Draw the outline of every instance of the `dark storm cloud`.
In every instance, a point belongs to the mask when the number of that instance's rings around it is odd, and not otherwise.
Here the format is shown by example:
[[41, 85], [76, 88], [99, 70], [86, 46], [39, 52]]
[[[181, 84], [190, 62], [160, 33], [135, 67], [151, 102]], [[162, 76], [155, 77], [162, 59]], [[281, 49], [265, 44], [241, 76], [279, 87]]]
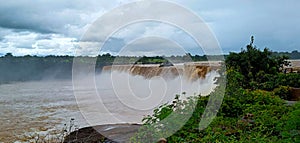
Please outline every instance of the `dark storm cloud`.
[[42, 33], [66, 33], [66, 27], [72, 25], [79, 26], [83, 26], [86, 24], [88, 24], [83, 21], [81, 13], [92, 13], [100, 10], [106, 7], [102, 7], [104, 6], [110, 7], [109, 4], [104, 4], [104, 2], [95, 0], [90, 1], [72, 0], [63, 0], [65, 1], [57, 0], [34, 1], [30, 0], [17, 0], [7, 1], [1, 0], [0, 9], [0, 27], [18, 30], [31, 31]]
[[0, 26], [4, 28], [14, 29], [19, 30], [25, 30], [37, 32], [44, 33], [60, 32], [66, 23], [79, 23], [75, 20], [79, 18], [70, 15], [66, 17], [63, 17], [63, 13], [65, 8], [61, 7], [61, 4], [47, 1], [32, 1], [18, 0], [16, 1], [6, 1], [1, 3], [0, 8]]

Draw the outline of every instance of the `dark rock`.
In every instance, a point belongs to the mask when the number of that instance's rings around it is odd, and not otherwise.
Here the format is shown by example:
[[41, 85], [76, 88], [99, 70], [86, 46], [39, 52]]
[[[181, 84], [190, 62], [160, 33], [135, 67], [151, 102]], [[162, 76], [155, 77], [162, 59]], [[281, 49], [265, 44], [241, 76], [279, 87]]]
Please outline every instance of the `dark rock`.
[[129, 142], [130, 138], [136, 133], [141, 126], [142, 125], [136, 124], [112, 124], [108, 125], [101, 125], [90, 127], [86, 127], [73, 132], [65, 138], [64, 143], [118, 143]]

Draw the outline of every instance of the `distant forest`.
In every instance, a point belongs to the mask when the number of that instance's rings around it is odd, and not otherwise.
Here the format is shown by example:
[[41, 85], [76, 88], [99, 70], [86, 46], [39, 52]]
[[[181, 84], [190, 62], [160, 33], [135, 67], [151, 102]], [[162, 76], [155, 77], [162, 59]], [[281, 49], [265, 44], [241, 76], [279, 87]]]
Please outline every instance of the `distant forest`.
[[[49, 56], [32, 56], [28, 55], [24, 56], [14, 56], [10, 53], [8, 53], [1, 57], [0, 58], [0, 84], [9, 82], [18, 81], [23, 81], [47, 79], [70, 79], [72, 75], [72, 67], [74, 56], [55, 56], [51, 55]], [[157, 64], [170, 62], [173, 63], [180, 63], [184, 61], [207, 61], [207, 59], [214, 60], [220, 60], [223, 56], [218, 55], [212, 56], [202, 55], [204, 56], [195, 55], [188, 54], [181, 56], [174, 56], [164, 57], [160, 56], [150, 57], [142, 56], [144, 57], [117, 56], [113, 56], [109, 54], [105, 54], [94, 57], [78, 57], [81, 59], [80, 62], [87, 64], [86, 62], [91, 60], [84, 60], [91, 58], [96, 59], [95, 72], [100, 73], [103, 66], [115, 64]], [[300, 52], [294, 51], [290, 53], [286, 52], [273, 52], [273, 56], [280, 56], [285, 55], [292, 59], [300, 59]], [[228, 56], [224, 54], [225, 58]]]
[[291, 53], [287, 52], [273, 52], [273, 55], [276, 56], [283, 56], [284, 55], [289, 57], [289, 59], [300, 59], [300, 52], [299, 52], [296, 50], [292, 51]]

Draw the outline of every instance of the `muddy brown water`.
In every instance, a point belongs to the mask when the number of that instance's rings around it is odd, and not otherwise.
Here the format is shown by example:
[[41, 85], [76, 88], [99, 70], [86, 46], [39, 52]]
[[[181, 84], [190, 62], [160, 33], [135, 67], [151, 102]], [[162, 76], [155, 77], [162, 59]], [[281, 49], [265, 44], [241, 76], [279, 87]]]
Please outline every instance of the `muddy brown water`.
[[77, 107], [76, 101], [72, 91], [72, 82], [64, 80], [58, 80], [54, 81], [42, 81], [26, 82], [22, 82], [7, 84], [0, 85], [0, 142], [12, 142], [20, 140], [24, 137], [25, 133], [44, 131], [57, 130], [61, 128], [63, 124], [68, 122], [70, 118], [74, 118], [83, 126], [87, 125], [84, 121], [84, 119], [81, 115]]
[[[110, 114], [109, 116], [102, 111], [97, 111], [97, 108], [93, 108], [94, 99], [84, 98], [77, 102], [73, 90], [72, 80], [51, 80], [24, 82], [18, 82], [0, 85], [0, 142], [25, 142], [24, 136], [31, 133], [48, 132], [55, 130], [62, 130], [63, 124], [68, 123], [71, 118], [75, 118], [75, 124], [80, 126], [79, 128], [98, 125], [121, 123], [141, 123], [141, 119], [146, 115], [151, 114], [155, 106], [146, 110], [140, 110], [127, 107], [127, 105], [119, 101], [121, 99], [128, 99], [127, 95], [132, 93], [142, 98], [149, 96], [159, 96], [164, 95], [164, 100], [152, 101], [150, 102], [159, 102], [154, 105], [160, 105], [172, 100], [176, 94], [181, 93], [186, 88], [191, 91], [199, 84], [204, 85], [199, 89], [208, 93], [214, 88], [213, 80], [216, 75], [215, 73], [209, 74], [206, 79], [202, 79], [194, 83], [199, 83], [197, 84], [188, 84], [180, 81], [180, 78], [168, 80], [158, 78], [156, 79], [147, 79], [140, 77], [117, 73], [112, 79], [110, 75], [103, 75], [97, 78], [97, 81], [101, 81], [96, 85], [97, 87], [98, 93]], [[126, 79], [130, 79], [129, 81], [133, 89], [127, 90], [124, 89], [123, 85], [111, 85], [113, 79], [117, 84]], [[89, 97], [91, 87], [87, 87], [79, 90]], [[112, 96], [119, 90], [120, 92], [121, 96]], [[85, 107], [91, 107], [92, 110], [84, 110]], [[167, 90], [160, 90], [164, 87]], [[144, 105], [138, 105], [142, 108]], [[113, 89], [118, 87], [121, 89]], [[93, 116], [99, 114], [101, 116]], [[110, 117], [114, 115], [114, 119]], [[131, 103], [129, 99], [128, 104]]]

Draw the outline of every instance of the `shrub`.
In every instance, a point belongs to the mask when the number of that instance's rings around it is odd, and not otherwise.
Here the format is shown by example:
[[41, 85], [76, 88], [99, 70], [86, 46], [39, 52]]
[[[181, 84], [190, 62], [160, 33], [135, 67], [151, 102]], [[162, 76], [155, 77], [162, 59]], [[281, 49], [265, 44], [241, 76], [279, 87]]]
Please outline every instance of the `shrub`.
[[275, 86], [288, 86], [293, 87], [300, 88], [300, 74], [296, 73], [292, 73], [286, 74], [281, 73], [277, 75], [274, 83], [278, 84]]
[[274, 89], [273, 91], [275, 95], [276, 95], [282, 99], [287, 100], [291, 100], [292, 98], [292, 93], [291, 89], [292, 91], [291, 87], [285, 86], [279, 86], [279, 87]]
[[[226, 92], [223, 103], [217, 116], [209, 126], [206, 129], [199, 131], [199, 123], [208, 101], [208, 97], [192, 97], [185, 101], [176, 98], [170, 105], [165, 104], [156, 109], [153, 115], [146, 117], [146, 121], [151, 121], [146, 123], [147, 126], [143, 127], [145, 129], [139, 132], [133, 139], [137, 142], [145, 142], [141, 139], [148, 139], [155, 136], [157, 138], [166, 137], [163, 133], [159, 133], [159, 127], [150, 126], [160, 121], [156, 118], [162, 119], [173, 112], [183, 107], [189, 107], [189, 104], [194, 104], [197, 102], [195, 109], [190, 119], [185, 123], [183, 127], [174, 134], [167, 138], [168, 142], [276, 142], [280, 139], [282, 139], [285, 132], [294, 125], [294, 121], [290, 121], [290, 124], [282, 124], [282, 128], [277, 126], [291, 117], [291, 119], [296, 119], [296, 113], [290, 113], [294, 107], [286, 106], [284, 101], [282, 100], [272, 92], [260, 90], [241, 90], [235, 91], [236, 95], [230, 95]], [[174, 103], [181, 106], [174, 106]], [[155, 140], [151, 140], [150, 142], [155, 142]], [[217, 91], [210, 94], [218, 93]], [[296, 134], [292, 137], [296, 138]], [[287, 129], [281, 129], [285, 127]]]
[[281, 132], [280, 133], [280, 136], [284, 143], [285, 142], [300, 142], [300, 119], [300, 102], [299, 102], [293, 106], [291, 110], [292, 111], [288, 113], [283, 116], [281, 121], [277, 126], [277, 131]]

